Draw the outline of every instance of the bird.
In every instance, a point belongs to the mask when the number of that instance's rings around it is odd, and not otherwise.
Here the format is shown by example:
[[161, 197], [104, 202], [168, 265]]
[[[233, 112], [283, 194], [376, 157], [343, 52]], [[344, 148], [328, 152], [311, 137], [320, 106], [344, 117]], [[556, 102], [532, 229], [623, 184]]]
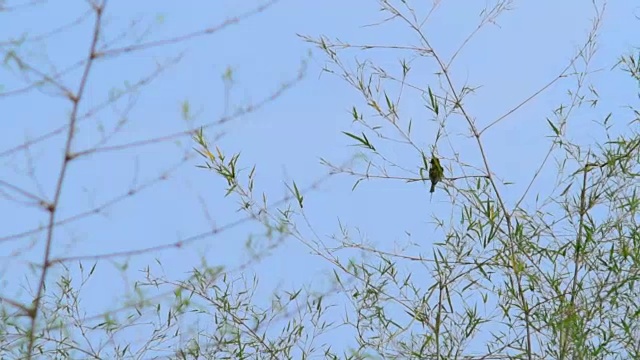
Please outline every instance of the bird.
[[430, 193], [433, 193], [435, 190], [436, 184], [443, 179], [443, 169], [438, 158], [433, 156], [430, 161], [431, 167], [429, 170], [429, 177], [431, 184]]

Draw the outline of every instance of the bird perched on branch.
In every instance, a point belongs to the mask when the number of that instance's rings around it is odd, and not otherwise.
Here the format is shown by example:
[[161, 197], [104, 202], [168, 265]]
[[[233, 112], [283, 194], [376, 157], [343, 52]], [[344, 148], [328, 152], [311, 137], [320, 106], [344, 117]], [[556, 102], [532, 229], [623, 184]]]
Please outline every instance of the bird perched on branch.
[[430, 194], [431, 193], [435, 192], [435, 187], [437, 183], [441, 181], [443, 178], [443, 169], [438, 158], [434, 156], [433, 156], [430, 161], [431, 168], [429, 170], [429, 178], [431, 182]]

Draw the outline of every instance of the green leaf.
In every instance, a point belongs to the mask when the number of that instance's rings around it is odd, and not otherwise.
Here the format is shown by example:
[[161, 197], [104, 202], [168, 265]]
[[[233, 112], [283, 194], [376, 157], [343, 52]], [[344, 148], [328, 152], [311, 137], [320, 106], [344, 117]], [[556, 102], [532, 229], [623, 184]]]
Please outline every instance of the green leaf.
[[386, 92], [384, 94], [387, 105], [390, 111], [393, 112], [394, 105], [393, 104], [389, 98]]
[[364, 146], [362, 147], [368, 148], [374, 151], [376, 151], [375, 147], [371, 144], [364, 133], [362, 133], [362, 137], [357, 136], [351, 133], [345, 132], [343, 131], [342, 133], [348, 136], [353, 139], [358, 140], [356, 141], [360, 142], [359, 146]]
[[190, 119], [191, 116], [190, 111], [190, 104], [187, 99], [182, 103], [181, 108], [182, 116], [184, 120], [186, 120]]
[[303, 196], [300, 192], [294, 180], [293, 184], [293, 188], [294, 194], [297, 200], [300, 207], [301, 208], [303, 208]]
[[559, 130], [547, 117], [547, 121], [550, 126], [554, 132], [556, 136], [559, 136], [560, 134]]
[[357, 180], [352, 187], [352, 189], [350, 190], [354, 191], [359, 184], [363, 179], [361, 178]]
[[434, 96], [430, 87], [428, 87], [428, 91], [431, 105], [429, 109], [432, 110], [437, 116], [439, 113], [439, 107], [438, 102], [435, 96]]

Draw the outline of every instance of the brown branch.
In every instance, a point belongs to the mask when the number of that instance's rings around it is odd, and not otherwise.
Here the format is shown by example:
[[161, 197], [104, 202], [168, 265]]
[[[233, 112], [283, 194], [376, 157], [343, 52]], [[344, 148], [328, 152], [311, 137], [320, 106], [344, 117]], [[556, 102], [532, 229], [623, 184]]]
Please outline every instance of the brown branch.
[[[206, 129], [218, 125], [224, 124], [241, 116], [254, 112], [280, 97], [289, 89], [302, 80], [304, 73], [304, 66], [299, 72], [295, 79], [289, 81], [283, 84], [274, 92], [257, 103], [248, 105], [238, 110], [230, 116], [224, 116], [217, 120], [204, 124], [199, 128]], [[73, 154], [74, 157], [86, 156], [90, 154], [116, 151], [149, 145], [168, 141], [187, 136], [193, 136], [195, 130], [186, 130], [157, 137], [141, 140], [119, 145], [107, 146], [80, 151]]]
[[80, 24], [86, 19], [93, 13], [93, 9], [89, 9], [73, 21], [61, 26], [44, 33], [37, 35], [17, 40], [0, 41], [0, 46], [15, 45], [23, 44], [24, 43], [40, 41], [62, 32], [70, 29], [75, 26]]
[[[111, 104], [117, 101], [125, 95], [131, 93], [155, 80], [160, 74], [170, 66], [173, 66], [181, 60], [182, 56], [180, 55], [159, 66], [151, 73], [130, 86], [126, 91], [117, 94], [117, 96], [109, 98], [101, 103], [90, 109], [78, 117], [78, 122], [88, 119]], [[31, 140], [27, 140], [19, 145], [0, 152], [0, 157], [4, 157], [33, 145], [51, 138], [67, 130], [69, 125], [66, 124], [39, 136]], [[57, 75], [53, 76], [53, 78], [63, 75], [66, 71], [66, 70]], [[0, 98], [2, 95], [0, 92]]]
[[[102, 212], [103, 210], [120, 202], [132, 195], [141, 191], [166, 178], [168, 173], [174, 171], [188, 159], [185, 158], [178, 164], [171, 167], [156, 178], [142, 185], [104, 203], [96, 207], [83, 212], [55, 222], [52, 226], [56, 227]], [[208, 128], [217, 125], [221, 125], [238, 117], [255, 111], [261, 108], [280, 97], [290, 88], [300, 81], [304, 74], [304, 67], [299, 72], [296, 78], [282, 85], [274, 92], [260, 101], [254, 104], [250, 104], [232, 115], [220, 118], [216, 121], [205, 124], [201, 128]], [[73, 159], [95, 153], [120, 150], [153, 144], [186, 136], [190, 136], [193, 132], [192, 130], [187, 130], [155, 138], [137, 141], [127, 144], [91, 149], [69, 154]], [[22, 232], [0, 237], [0, 243], [17, 239], [41, 232], [48, 228], [45, 226], [40, 226]], [[62, 132], [63, 129], [60, 128], [53, 131]], [[91, 110], [85, 116], [92, 115]], [[8, 152], [0, 153], [0, 157]]]
[[[61, 220], [57, 220], [53, 225], [55, 228], [81, 219], [93, 215], [98, 214], [132, 196], [141, 192], [166, 179], [169, 174], [173, 172], [186, 163], [188, 156], [185, 156], [179, 163], [175, 164], [164, 171], [158, 176], [135, 188], [130, 189], [124, 193], [109, 200], [95, 207], [80, 213], [68, 217]], [[48, 226], [39, 226], [39, 227], [5, 236], [0, 238], [0, 243], [22, 238], [26, 236], [33, 235], [48, 229]]]
[[33, 200], [40, 205], [43, 205], [47, 202], [45, 201], [39, 197], [29, 192], [9, 183], [5, 181], [0, 179], [0, 185], [2, 185], [24, 196]]
[[40, 4], [45, 3], [45, 1], [43, 0], [32, 0], [24, 3], [11, 6], [4, 6], [0, 3], [0, 12], [9, 12], [27, 8]]
[[28, 344], [26, 350], [28, 360], [32, 359], [35, 344], [38, 313], [41, 303], [48, 271], [51, 266], [50, 259], [53, 240], [53, 234], [55, 227], [56, 210], [62, 193], [62, 189], [69, 163], [73, 159], [70, 156], [80, 102], [83, 96], [85, 87], [95, 58], [95, 51], [99, 38], [102, 21], [103, 10], [106, 5], [106, 0], [103, 0], [102, 5], [94, 4], [93, 5], [96, 16], [92, 40], [86, 65], [80, 81], [77, 93], [71, 98], [73, 103], [73, 108], [71, 112], [64, 154], [64, 158], [58, 178], [54, 197], [53, 201], [49, 209], [50, 213], [48, 224], [48, 228], [41, 273], [32, 307], [30, 331], [28, 333]]
[[[179, 249], [186, 245], [220, 233], [252, 220], [256, 220], [256, 215], [252, 214], [208, 231], [193, 235], [182, 240], [160, 245], [137, 249], [93, 255], [85, 255], [65, 257], [56, 258], [51, 260], [51, 264], [60, 263], [65, 263], [73, 261], [100, 260], [138, 255], [151, 252], [172, 249]], [[328, 180], [332, 174], [327, 174], [310, 185], [300, 192], [304, 194], [319, 187], [319, 185]], [[270, 207], [275, 207], [286, 203], [294, 198], [292, 194], [288, 194], [270, 205]]]
[[235, 17], [227, 19], [222, 23], [212, 27], [171, 38], [144, 43], [136, 45], [131, 45], [123, 47], [106, 50], [97, 53], [95, 57], [105, 57], [118, 55], [124, 53], [128, 53], [152, 48], [167, 45], [178, 43], [217, 32], [225, 28], [238, 23], [242, 20], [262, 12], [277, 3], [280, 0], [271, 0], [271, 1]]

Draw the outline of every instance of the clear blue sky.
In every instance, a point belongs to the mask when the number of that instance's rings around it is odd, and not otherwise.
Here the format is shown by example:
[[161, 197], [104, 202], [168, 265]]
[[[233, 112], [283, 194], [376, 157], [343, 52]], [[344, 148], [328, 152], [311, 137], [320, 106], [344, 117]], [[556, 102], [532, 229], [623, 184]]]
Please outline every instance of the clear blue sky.
[[[156, 64], [184, 51], [182, 62], [170, 67], [141, 92], [127, 117], [128, 123], [107, 145], [118, 145], [188, 129], [181, 115], [181, 105], [186, 99], [196, 117], [193, 126], [214, 121], [224, 113], [224, 86], [220, 76], [231, 66], [235, 80], [230, 99], [231, 106], [258, 101], [295, 76], [302, 60], [309, 61], [305, 79], [282, 96], [258, 111], [207, 131], [208, 138], [225, 134], [216, 144], [228, 154], [241, 152], [240, 165], [247, 169], [257, 164], [256, 193], [265, 192], [271, 201], [285, 194], [284, 180], [305, 187], [328, 171], [319, 162], [320, 157], [340, 163], [359, 152], [340, 131], [359, 132], [363, 130], [351, 124], [350, 107], [366, 110], [361, 96], [338, 77], [321, 72], [327, 58], [295, 34], [322, 35], [356, 44], [417, 44], [417, 37], [401, 24], [366, 27], [383, 19], [376, 2], [284, 0], [263, 12], [212, 35], [95, 62], [81, 113], [104, 101], [112, 88], [133, 83], [153, 70]], [[465, 49], [452, 69], [456, 82], [482, 86], [466, 104], [480, 124], [487, 124], [557, 76], [584, 41], [594, 12], [589, 1], [556, 1], [514, 2], [513, 9], [498, 19], [499, 26], [485, 26]], [[222, 179], [194, 166], [203, 162], [196, 158], [171, 173], [168, 179], [98, 214], [56, 229], [52, 256], [100, 254], [170, 243], [211, 229], [203, 205], [219, 227], [240, 217], [234, 197], [224, 198]], [[382, 180], [364, 182], [352, 193], [354, 179], [340, 174], [305, 196], [305, 210], [320, 237], [340, 232], [338, 221], [383, 249], [392, 250], [396, 241], [412, 240], [423, 245], [422, 254], [431, 255], [431, 243], [440, 241], [430, 220], [433, 214], [447, 218], [451, 211], [446, 195], [438, 190], [430, 201], [425, 184]], [[176, 163], [194, 144], [185, 136], [176, 141], [96, 154], [71, 163], [63, 191], [59, 218], [70, 217], [127, 192], [132, 184], [142, 184]], [[142, 277], [145, 265], [172, 278], [182, 278], [205, 257], [209, 264], [227, 265], [231, 270], [245, 259], [241, 252], [248, 234], [262, 230], [258, 225], [243, 225], [179, 250], [168, 250], [132, 258], [124, 279], [108, 261], [100, 262], [93, 280], [85, 286], [89, 314], [113, 307], [126, 284]], [[546, 119], [574, 84], [569, 80], [561, 82], [487, 133], [487, 153], [497, 175], [516, 184], [506, 200], [515, 201], [545, 153], [549, 131]], [[129, 44], [150, 25], [145, 41], [164, 39], [210, 27], [255, 6], [254, 1], [240, 6], [237, 1], [153, 2], [110, 1], [106, 11], [106, 40], [118, 38], [125, 30], [128, 37], [116, 45]], [[636, 85], [619, 71], [609, 72], [619, 56], [636, 43], [638, 6], [633, 0], [608, 2], [598, 42], [598, 52], [589, 69], [603, 69], [591, 78], [601, 96], [601, 107], [574, 115], [575, 136], [588, 142], [590, 124], [612, 110], [623, 126], [629, 119], [622, 106], [636, 102], [628, 88]], [[50, 87], [13, 96], [0, 96], [0, 153], [66, 123], [71, 106]], [[30, 148], [28, 157], [23, 150], [0, 157], [0, 179], [51, 200], [60, 165], [64, 136], [58, 136]], [[316, 275], [331, 268], [292, 239], [253, 269], [260, 275], [262, 291], [277, 285], [293, 287], [310, 281], [321, 286], [325, 279]], [[84, 0], [45, 4], [0, 14], [0, 43], [23, 34], [41, 34], [74, 20], [88, 10]], [[37, 283], [25, 260], [41, 260], [44, 237], [42, 233], [0, 243], [0, 295], [27, 301], [24, 285]], [[64, 69], [86, 55], [93, 24], [92, 14], [76, 27], [42, 42], [25, 44], [20, 54], [43, 70]], [[476, 26], [481, 3], [472, 6], [465, 1], [443, 1], [426, 28], [436, 49], [447, 58]], [[0, 187], [0, 238], [45, 224], [47, 212], [9, 200], [10, 189]], [[100, 126], [112, 130], [127, 104], [122, 102], [81, 123], [72, 148], [83, 150], [100, 141]], [[426, 132], [422, 144], [428, 153], [436, 128], [425, 121], [430, 116], [416, 96], [404, 102], [404, 114]], [[352, 65], [354, 56], [397, 69], [403, 54], [397, 51], [345, 52], [345, 59]], [[26, 84], [20, 73], [0, 66], [0, 92], [9, 92]], [[433, 84], [434, 62], [428, 58], [413, 59], [416, 71], [424, 73], [423, 87]], [[469, 163], [478, 164], [477, 150], [471, 141], [459, 138], [458, 150]], [[418, 159], [404, 148], [390, 154], [399, 162], [417, 167]], [[63, 81], [75, 90], [81, 72], [71, 72]], [[439, 152], [450, 159], [451, 149], [444, 145]], [[30, 160], [35, 170], [33, 178], [26, 174]], [[126, 30], [132, 20], [140, 20], [133, 31]], [[552, 183], [541, 183], [538, 189], [549, 190]], [[452, 129], [463, 132], [466, 126], [452, 124]], [[5, 56], [9, 48], [3, 44], [0, 55]], [[544, 179], [553, 181], [552, 168]], [[77, 264], [67, 264], [76, 275]], [[62, 273], [59, 267], [49, 277]]]

